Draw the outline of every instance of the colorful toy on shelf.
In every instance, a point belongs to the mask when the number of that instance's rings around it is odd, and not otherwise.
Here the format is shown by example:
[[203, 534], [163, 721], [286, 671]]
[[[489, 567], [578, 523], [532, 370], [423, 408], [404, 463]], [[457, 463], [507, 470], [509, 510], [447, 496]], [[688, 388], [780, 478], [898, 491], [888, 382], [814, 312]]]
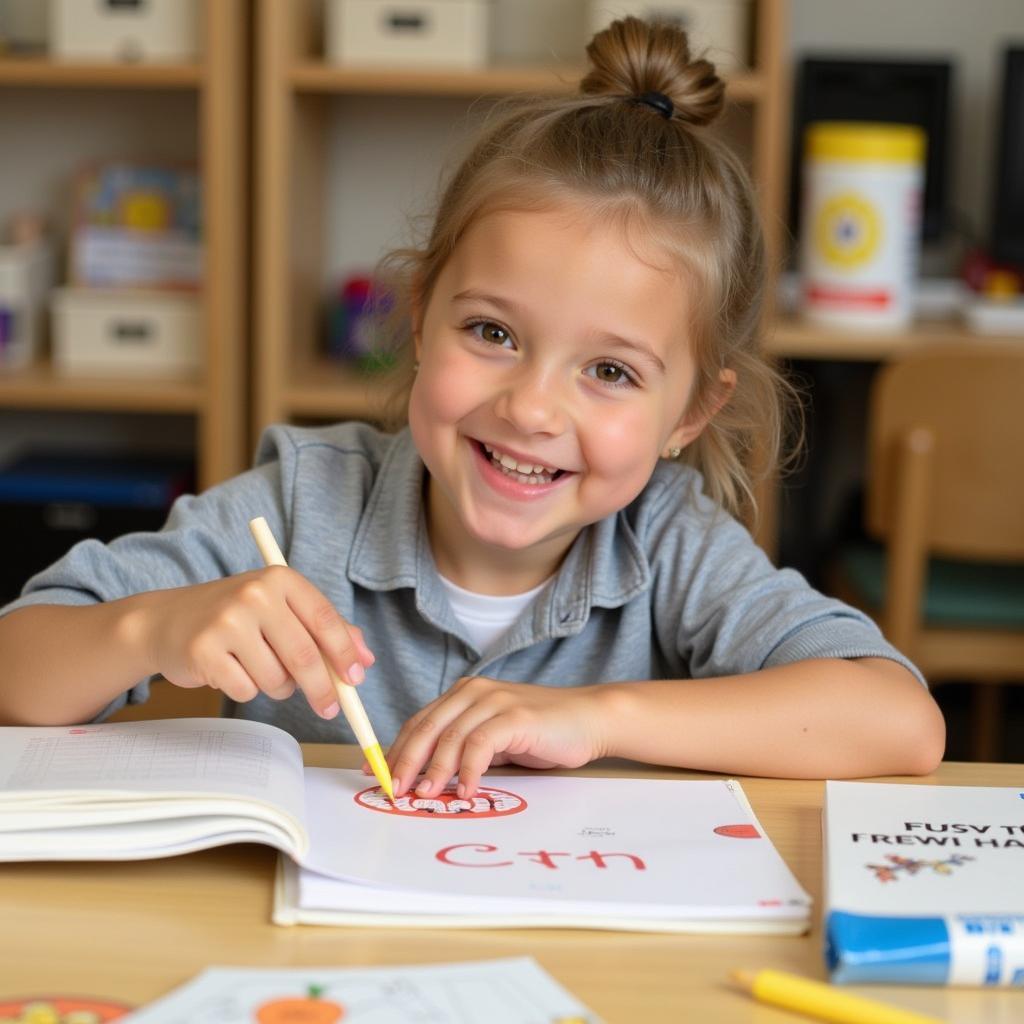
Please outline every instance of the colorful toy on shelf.
[[388, 303], [386, 296], [375, 295], [373, 281], [368, 275], [354, 274], [342, 281], [328, 309], [327, 324], [327, 353], [331, 358], [350, 362], [363, 372], [377, 372], [389, 370], [394, 366], [395, 359], [392, 353], [380, 345], [375, 322], [377, 316], [387, 311]]
[[196, 290], [200, 286], [203, 265], [201, 231], [201, 188], [196, 168], [116, 162], [91, 167], [80, 173], [75, 183], [73, 221], [69, 250], [69, 283], [93, 287], [140, 287]]
[[961, 275], [964, 281], [971, 290], [979, 295], [995, 298], [1012, 298], [1024, 294], [1024, 268], [998, 261], [985, 249], [975, 246], [967, 252], [961, 267]]

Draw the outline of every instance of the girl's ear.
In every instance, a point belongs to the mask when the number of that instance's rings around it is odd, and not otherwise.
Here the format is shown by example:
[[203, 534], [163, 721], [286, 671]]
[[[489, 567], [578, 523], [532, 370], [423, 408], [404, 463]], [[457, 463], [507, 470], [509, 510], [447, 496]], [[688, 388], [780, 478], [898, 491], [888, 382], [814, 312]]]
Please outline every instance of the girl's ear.
[[719, 374], [719, 381], [705, 408], [699, 410], [695, 407], [687, 409], [679, 423], [665, 444], [666, 451], [672, 452], [672, 458], [698, 438], [708, 424], [731, 397], [736, 385], [736, 372], [731, 369], [722, 369]]

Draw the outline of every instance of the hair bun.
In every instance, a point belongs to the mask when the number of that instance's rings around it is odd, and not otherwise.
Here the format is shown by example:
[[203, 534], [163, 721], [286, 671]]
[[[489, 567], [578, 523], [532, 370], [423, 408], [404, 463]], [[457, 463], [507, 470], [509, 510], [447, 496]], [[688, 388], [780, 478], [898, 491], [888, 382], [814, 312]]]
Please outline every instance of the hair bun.
[[586, 49], [592, 68], [580, 82], [580, 93], [587, 95], [605, 95], [627, 98], [654, 92], [662, 93], [670, 99], [674, 107], [673, 118], [694, 125], [708, 125], [721, 113], [724, 105], [725, 86], [712, 63], [704, 59], [691, 60], [689, 42], [686, 31], [666, 22], [645, 22], [633, 16], [615, 21], [593, 37]]

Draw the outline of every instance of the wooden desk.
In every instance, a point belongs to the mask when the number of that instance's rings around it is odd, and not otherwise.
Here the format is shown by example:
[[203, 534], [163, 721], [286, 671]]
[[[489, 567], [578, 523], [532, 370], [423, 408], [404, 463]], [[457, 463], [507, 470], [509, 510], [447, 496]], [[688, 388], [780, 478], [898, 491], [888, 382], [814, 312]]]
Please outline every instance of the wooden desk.
[[[810, 936], [672, 936], [572, 930], [552, 931], [348, 929], [310, 926], [283, 928], [270, 924], [271, 883], [275, 852], [261, 846], [235, 846], [158, 861], [0, 865], [0, 997], [39, 994], [93, 995], [140, 1005], [171, 990], [208, 965], [340, 966], [426, 963], [529, 955], [611, 1024], [657, 1024], [663, 1022], [782, 1024], [802, 1019], [756, 1003], [726, 985], [730, 967], [775, 967], [822, 979], [820, 919], [821, 868], [820, 833], [821, 782], [745, 779], [741, 781], [762, 823], [799, 880], [815, 899], [815, 923]], [[856, 990], [959, 1022], [1002, 1024], [1024, 1020], [1024, 996], [1021, 992], [861, 986]], [[934, 776], [909, 782], [1024, 786], [1024, 765], [944, 764]], [[358, 763], [355, 747], [306, 746], [307, 764], [354, 768]], [[578, 774], [700, 778], [700, 773], [665, 771], [606, 761]]]

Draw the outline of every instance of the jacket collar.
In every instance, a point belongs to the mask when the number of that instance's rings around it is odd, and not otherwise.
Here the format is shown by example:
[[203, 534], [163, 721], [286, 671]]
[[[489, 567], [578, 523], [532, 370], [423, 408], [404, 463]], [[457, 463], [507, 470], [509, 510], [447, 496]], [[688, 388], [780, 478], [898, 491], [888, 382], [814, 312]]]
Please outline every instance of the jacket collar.
[[[425, 470], [407, 427], [396, 435], [380, 467], [354, 537], [346, 571], [351, 582], [375, 591], [415, 588], [417, 608], [433, 624], [465, 639], [452, 613], [438, 575], [427, 535], [423, 498]], [[651, 586], [651, 568], [629, 521], [627, 509], [583, 529], [573, 543], [552, 585], [543, 591], [534, 608], [505, 636], [500, 648], [519, 649], [543, 637], [568, 636], [580, 631], [588, 619], [591, 607], [617, 608]]]

